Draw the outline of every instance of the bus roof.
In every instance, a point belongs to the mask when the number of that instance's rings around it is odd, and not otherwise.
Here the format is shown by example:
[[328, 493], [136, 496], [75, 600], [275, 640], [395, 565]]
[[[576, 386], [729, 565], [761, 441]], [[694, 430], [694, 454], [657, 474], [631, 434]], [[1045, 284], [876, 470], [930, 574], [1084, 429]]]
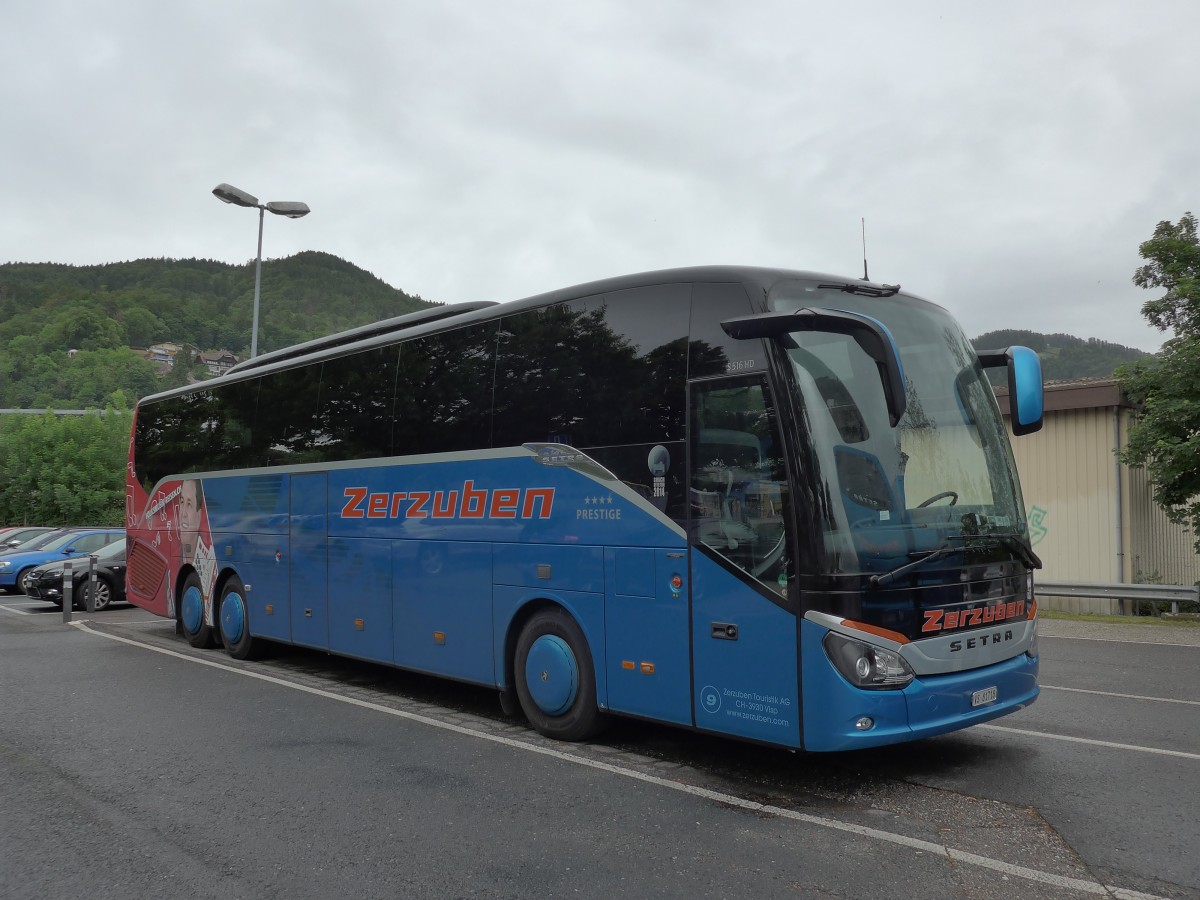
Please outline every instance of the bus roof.
[[372, 337], [387, 334], [427, 322], [436, 321], [497, 304], [493, 301], [477, 301], [435, 307], [383, 320], [298, 344], [242, 361], [229, 369], [226, 374], [264, 366], [305, 355], [325, 349], [342, 346]]
[[740, 283], [758, 291], [764, 298], [773, 284], [786, 279], [814, 279], [878, 289], [889, 287], [861, 279], [802, 270], [734, 265], [711, 265], [658, 270], [612, 277], [562, 288], [521, 299], [501, 303], [494, 301], [476, 301], [440, 306], [380, 321], [264, 354], [237, 364], [224, 374], [216, 378], [146, 396], [139, 402], [154, 401], [207, 388], [213, 385], [239, 381], [265, 371], [288, 368], [302, 361], [308, 363], [383, 344], [402, 336], [417, 336], [446, 330], [499, 317], [598, 294], [640, 287], [683, 282]]

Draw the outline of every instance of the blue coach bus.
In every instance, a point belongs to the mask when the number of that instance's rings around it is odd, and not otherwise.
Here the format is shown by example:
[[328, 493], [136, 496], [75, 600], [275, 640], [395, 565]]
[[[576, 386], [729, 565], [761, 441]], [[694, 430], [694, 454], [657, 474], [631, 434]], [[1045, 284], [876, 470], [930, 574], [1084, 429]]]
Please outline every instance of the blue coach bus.
[[1016, 435], [1041, 427], [1042, 385], [1037, 354], [1019, 346], [978, 355], [946, 310], [893, 286], [811, 272], [704, 266], [619, 277], [504, 304], [482, 302], [431, 308], [247, 360], [217, 379], [147, 397], [138, 404], [127, 472], [128, 598], [171, 618], [194, 647], [222, 645], [234, 658], [250, 658], [268, 642], [289, 643], [497, 688], [507, 711], [521, 710], [538, 732], [569, 741], [589, 738], [614, 714], [813, 752], [869, 747], [945, 733], [1022, 709], [1038, 696], [1037, 618], [1032, 572], [1036, 566], [1009, 440], [986, 370], [1003, 370]]

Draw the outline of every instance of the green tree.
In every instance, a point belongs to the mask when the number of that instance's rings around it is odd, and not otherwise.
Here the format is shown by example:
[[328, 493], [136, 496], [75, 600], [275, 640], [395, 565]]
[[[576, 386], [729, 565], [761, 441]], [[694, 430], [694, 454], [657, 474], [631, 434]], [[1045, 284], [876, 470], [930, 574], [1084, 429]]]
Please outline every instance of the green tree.
[[173, 364], [165, 376], [163, 376], [159, 388], [161, 390], [184, 386], [188, 384], [195, 360], [190, 350], [183, 348], [175, 357]]
[[160, 319], [153, 313], [141, 306], [135, 306], [124, 310], [122, 315], [131, 346], [144, 348], [157, 341], [166, 337], [166, 331]]
[[1151, 239], [1140, 245], [1140, 256], [1148, 262], [1137, 269], [1132, 281], [1141, 288], [1166, 290], [1162, 295], [1143, 304], [1142, 313], [1160, 330], [1174, 332], [1159, 354], [1119, 367], [1116, 376], [1139, 411], [1120, 459], [1129, 465], [1147, 469], [1156, 500], [1172, 520], [1189, 526], [1196, 539], [1196, 550], [1200, 553], [1200, 248], [1196, 218], [1189, 211], [1175, 224], [1165, 220], [1158, 224]]
[[1168, 221], [1159, 222], [1151, 239], [1140, 246], [1140, 255], [1149, 262], [1136, 270], [1133, 280], [1136, 285], [1146, 289], [1165, 288], [1167, 292], [1159, 298], [1147, 301], [1141, 309], [1151, 324], [1163, 331], [1173, 330], [1178, 338], [1192, 338], [1200, 336], [1200, 245], [1197, 234], [1197, 218], [1188, 211], [1176, 225]]
[[127, 410], [107, 409], [103, 415], [62, 416], [0, 415], [0, 521], [16, 524], [121, 526], [124, 516], [124, 476], [132, 414]]

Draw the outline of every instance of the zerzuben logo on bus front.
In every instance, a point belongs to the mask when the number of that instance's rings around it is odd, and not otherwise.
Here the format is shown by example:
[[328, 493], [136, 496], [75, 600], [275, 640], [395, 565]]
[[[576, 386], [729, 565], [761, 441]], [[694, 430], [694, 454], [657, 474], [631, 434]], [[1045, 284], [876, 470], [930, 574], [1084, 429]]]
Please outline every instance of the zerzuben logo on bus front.
[[412, 490], [405, 492], [373, 492], [367, 487], [348, 487], [344, 489], [345, 502], [340, 515], [345, 519], [379, 518], [402, 519], [434, 518], [439, 519], [547, 519], [551, 517], [555, 493], [555, 488], [513, 488], [477, 489], [473, 480], [466, 480], [460, 490]]
[[942, 609], [928, 610], [924, 612], [925, 621], [921, 630], [925, 633], [964, 629], [1026, 616], [1027, 612], [1025, 600], [1015, 600], [1005, 603], [1001, 602], [983, 607], [964, 609]]

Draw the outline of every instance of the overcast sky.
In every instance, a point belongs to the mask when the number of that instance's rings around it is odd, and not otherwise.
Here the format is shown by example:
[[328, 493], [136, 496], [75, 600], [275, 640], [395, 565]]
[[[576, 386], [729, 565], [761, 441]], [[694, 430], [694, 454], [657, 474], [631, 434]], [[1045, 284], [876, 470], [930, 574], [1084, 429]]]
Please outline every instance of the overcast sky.
[[509, 300], [592, 279], [680, 265], [738, 262], [861, 276], [863, 218], [872, 279], [895, 283], [950, 308], [972, 336], [1001, 327], [1072, 333], [1156, 351], [1166, 336], [1146, 324], [1139, 307], [1153, 295], [1130, 282], [1155, 223], [1199, 209], [1200, 81], [1195, 50], [1200, 8], [1195, 0], [1040, 2], [720, 2], [677, 0], [622, 2], [386, 0], [380, 1], [7, 0], [0, 18], [0, 211], [0, 261], [93, 264], [150, 257], [195, 257], [242, 263], [255, 256], [256, 212], [219, 203], [210, 190], [224, 181], [267, 200], [301, 200], [313, 209], [305, 220], [266, 217], [263, 256], [276, 259], [309, 249], [333, 253], [406, 291], [434, 301]]

